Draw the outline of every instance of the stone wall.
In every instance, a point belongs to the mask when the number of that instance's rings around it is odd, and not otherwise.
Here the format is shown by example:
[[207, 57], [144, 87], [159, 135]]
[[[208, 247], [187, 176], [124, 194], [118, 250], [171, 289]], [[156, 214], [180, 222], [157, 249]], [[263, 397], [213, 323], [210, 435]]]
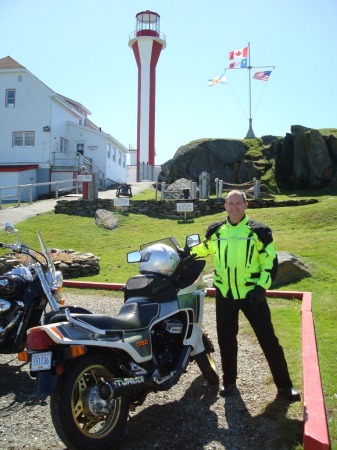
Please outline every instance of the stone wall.
[[[71, 201], [63, 200], [59, 200], [55, 207], [55, 213], [59, 214], [76, 215], [86, 217], [94, 217], [96, 209], [103, 209], [114, 212], [119, 211], [133, 213], [138, 213], [157, 217], [178, 218], [184, 218], [184, 212], [177, 212], [177, 203], [193, 203], [193, 212], [186, 212], [186, 219], [224, 211], [223, 200], [219, 199], [211, 199], [201, 200], [197, 199], [181, 200], [159, 200], [161, 201], [149, 200], [138, 201], [129, 200], [129, 206], [119, 207], [114, 207], [114, 199], [97, 199], [92, 201], [80, 199]], [[260, 199], [256, 200], [250, 199], [248, 201], [250, 209], [258, 208], [277, 207], [298, 206], [310, 204], [319, 202], [315, 199], [302, 200], [288, 199], [290, 200], [277, 201], [273, 199]]]
[[[65, 279], [95, 275], [100, 272], [100, 267], [99, 263], [100, 259], [91, 253], [74, 252], [72, 251], [68, 253], [64, 251], [52, 251], [51, 255], [56, 269], [61, 271]], [[12, 253], [3, 255], [0, 259], [0, 275], [10, 271], [14, 268], [24, 264], [19, 260], [22, 259], [22, 255], [16, 255]]]

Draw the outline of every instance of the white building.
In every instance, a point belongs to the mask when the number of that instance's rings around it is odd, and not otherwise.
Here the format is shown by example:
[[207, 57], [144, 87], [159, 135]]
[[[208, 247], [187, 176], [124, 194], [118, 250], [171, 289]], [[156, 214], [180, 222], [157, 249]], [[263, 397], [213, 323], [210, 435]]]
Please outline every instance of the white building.
[[[99, 188], [106, 189], [115, 184], [125, 183], [127, 179], [127, 158], [129, 150], [109, 134], [104, 132], [88, 119], [90, 111], [77, 102], [54, 92], [25, 68], [9, 56], [0, 60], [0, 187], [27, 184], [41, 183], [34, 192], [34, 199], [55, 189], [53, 185], [41, 184], [56, 181], [75, 179], [83, 164], [89, 173], [96, 173], [99, 181]], [[73, 188], [71, 182], [68, 188]]]

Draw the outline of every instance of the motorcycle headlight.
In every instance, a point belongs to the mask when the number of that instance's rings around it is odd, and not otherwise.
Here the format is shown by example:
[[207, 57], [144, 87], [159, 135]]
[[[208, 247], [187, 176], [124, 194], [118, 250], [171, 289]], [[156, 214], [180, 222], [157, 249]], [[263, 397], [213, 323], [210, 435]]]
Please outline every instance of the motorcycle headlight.
[[61, 289], [63, 285], [63, 275], [61, 271], [56, 271], [55, 274], [55, 280], [53, 288], [59, 292], [60, 292]]
[[61, 296], [61, 290], [63, 283], [63, 275], [61, 271], [56, 271], [55, 273], [55, 277], [52, 289], [54, 291], [54, 295], [53, 293], [55, 299], [58, 303], [63, 304], [64, 302]]

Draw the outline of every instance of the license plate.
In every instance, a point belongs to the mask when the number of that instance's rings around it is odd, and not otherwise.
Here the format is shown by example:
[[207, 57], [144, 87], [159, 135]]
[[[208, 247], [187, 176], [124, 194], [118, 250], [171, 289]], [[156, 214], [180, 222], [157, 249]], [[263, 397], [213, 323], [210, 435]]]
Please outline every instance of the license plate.
[[32, 354], [31, 361], [31, 368], [30, 366], [31, 371], [35, 371], [48, 370], [51, 368], [52, 356], [52, 352], [50, 351], [51, 352], [36, 353]]

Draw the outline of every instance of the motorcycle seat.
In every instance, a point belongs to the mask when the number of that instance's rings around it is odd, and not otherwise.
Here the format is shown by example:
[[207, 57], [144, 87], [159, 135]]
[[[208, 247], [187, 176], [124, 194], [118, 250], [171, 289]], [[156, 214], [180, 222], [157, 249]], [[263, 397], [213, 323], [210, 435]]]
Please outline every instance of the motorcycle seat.
[[[71, 314], [72, 318], [76, 319], [100, 329], [103, 329], [110, 332], [125, 330], [132, 330], [148, 328], [154, 319], [158, 316], [159, 310], [159, 304], [148, 302], [142, 303], [127, 303], [122, 306], [117, 316], [113, 317], [101, 314]], [[49, 323], [54, 323], [67, 321], [65, 314], [64, 313], [53, 316]]]

